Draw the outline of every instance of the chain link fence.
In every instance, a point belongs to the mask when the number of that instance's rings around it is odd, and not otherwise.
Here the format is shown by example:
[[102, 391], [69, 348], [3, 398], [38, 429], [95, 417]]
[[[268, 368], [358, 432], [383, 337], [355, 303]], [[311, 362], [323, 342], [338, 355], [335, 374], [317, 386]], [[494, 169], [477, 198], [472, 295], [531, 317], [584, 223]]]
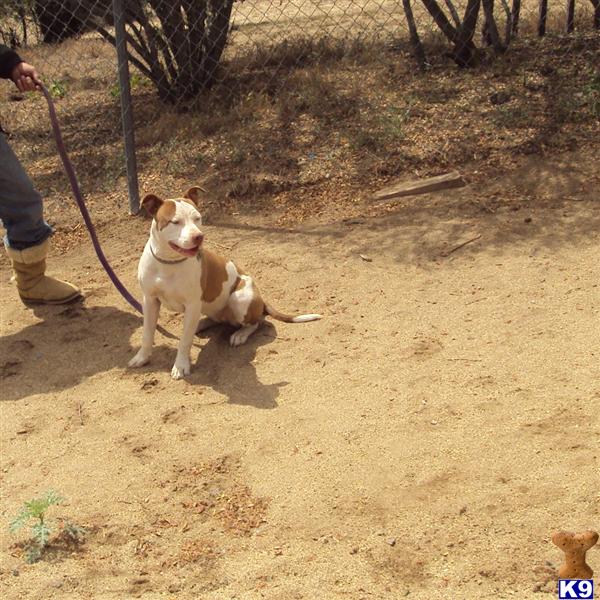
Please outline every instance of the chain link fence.
[[104, 153], [88, 174], [91, 179], [108, 159], [127, 165], [131, 211], [136, 212], [138, 203], [135, 127], [152, 120], [166, 110], [193, 111], [213, 94], [228, 102], [227, 95], [265, 92], [272, 95], [283, 88], [298, 68], [318, 64], [334, 70], [337, 59], [361, 60], [361, 55], [383, 56], [391, 50], [399, 51], [398, 60], [410, 60], [415, 69], [426, 71], [441, 56], [461, 67], [480, 65], [494, 57], [510, 53], [519, 40], [536, 37], [573, 35], [586, 42], [597, 38], [600, 31], [600, 0], [568, 0], [558, 5], [541, 0], [473, 0], [37, 0], [0, 0], [1, 18], [0, 35], [3, 43], [18, 48], [42, 73], [52, 94], [58, 99], [77, 91], [77, 108], [67, 117], [68, 139], [74, 152], [92, 154], [124, 134], [125, 150], [109, 159]]

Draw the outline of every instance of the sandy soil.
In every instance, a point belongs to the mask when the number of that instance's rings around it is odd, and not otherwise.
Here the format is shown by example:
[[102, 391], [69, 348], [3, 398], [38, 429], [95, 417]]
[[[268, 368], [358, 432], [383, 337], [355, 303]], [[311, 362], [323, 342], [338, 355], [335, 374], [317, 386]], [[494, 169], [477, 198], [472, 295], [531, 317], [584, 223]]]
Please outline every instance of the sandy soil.
[[[266, 296], [280, 309], [323, 312], [323, 321], [303, 325], [267, 324], [243, 348], [229, 349], [224, 328], [198, 339], [193, 354], [195, 369], [187, 381], [175, 382], [168, 377], [180, 328], [179, 317], [164, 314], [161, 320], [169, 335], [158, 334], [153, 364], [137, 372], [124, 368], [141, 338], [140, 318], [125, 305], [100, 269], [87, 242], [51, 260], [51, 268], [83, 286], [87, 296], [82, 306], [28, 310], [18, 303], [5, 258], [1, 269], [2, 484], [0, 592], [3, 598], [143, 599], [486, 598], [534, 598], [554, 593], [553, 573], [562, 556], [549, 540], [552, 530], [596, 528], [600, 525], [598, 463], [600, 424], [599, 176], [592, 161], [569, 155], [541, 162], [533, 157], [519, 170], [476, 190], [468, 188], [399, 202], [393, 215], [278, 229], [262, 216], [206, 226], [208, 244], [231, 255], [258, 279]], [[78, 549], [56, 543], [40, 563], [25, 565], [18, 542], [26, 538], [7, 534], [7, 525], [24, 501], [53, 488], [69, 500], [51, 512], [88, 528], [86, 543]], [[100, 233], [109, 257], [127, 285], [137, 293], [136, 266], [149, 221], [127, 218], [104, 225]], [[522, 198], [521, 204], [494, 202], [508, 185]], [[600, 572], [600, 551], [590, 550], [589, 563]], [[454, 252], [460, 243], [482, 236]], [[528, 202], [534, 194], [546, 202]]]

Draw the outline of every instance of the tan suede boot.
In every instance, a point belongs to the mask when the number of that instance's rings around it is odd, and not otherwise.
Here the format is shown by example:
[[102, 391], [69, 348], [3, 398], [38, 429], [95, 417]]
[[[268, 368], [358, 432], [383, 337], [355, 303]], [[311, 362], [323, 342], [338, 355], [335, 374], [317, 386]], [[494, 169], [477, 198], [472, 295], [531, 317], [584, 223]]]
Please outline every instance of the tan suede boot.
[[11, 260], [20, 297], [25, 304], [61, 304], [70, 302], [81, 296], [79, 289], [69, 283], [61, 281], [45, 275], [46, 265], [46, 260], [49, 244], [47, 239], [41, 244], [22, 250], [16, 250], [12, 248], [6, 247], [7, 254]]

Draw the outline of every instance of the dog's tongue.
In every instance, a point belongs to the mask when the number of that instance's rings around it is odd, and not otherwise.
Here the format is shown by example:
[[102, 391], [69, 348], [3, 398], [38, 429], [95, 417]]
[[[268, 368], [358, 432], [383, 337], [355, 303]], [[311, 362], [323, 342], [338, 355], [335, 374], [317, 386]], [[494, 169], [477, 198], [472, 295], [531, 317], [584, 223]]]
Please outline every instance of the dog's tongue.
[[190, 248], [183, 248], [173, 243], [170, 243], [171, 247], [179, 253], [183, 255], [188, 257], [192, 257], [196, 255], [198, 253], [199, 247], [199, 246], [194, 247]]

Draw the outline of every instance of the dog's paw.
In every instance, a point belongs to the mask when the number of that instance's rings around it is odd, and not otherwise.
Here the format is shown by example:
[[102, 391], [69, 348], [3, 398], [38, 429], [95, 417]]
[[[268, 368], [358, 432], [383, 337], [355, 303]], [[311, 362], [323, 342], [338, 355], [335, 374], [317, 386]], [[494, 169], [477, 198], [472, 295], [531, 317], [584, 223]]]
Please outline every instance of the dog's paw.
[[150, 354], [144, 352], [141, 350], [129, 361], [128, 366], [130, 368], [137, 368], [142, 366], [148, 363], [150, 359]]
[[258, 328], [258, 324], [254, 324], [252, 325], [244, 326], [239, 329], [233, 333], [230, 337], [230, 345], [233, 347], [239, 346], [245, 343], [253, 332]]
[[212, 319], [207, 317], [200, 319], [196, 329], [196, 334], [199, 334], [213, 327], [218, 324]]
[[171, 373], [171, 377], [176, 380], [181, 379], [185, 376], [190, 374], [191, 368], [189, 359], [187, 362], [179, 361], [181, 362], [176, 362], [173, 366]]
[[249, 335], [241, 329], [231, 334], [229, 341], [231, 346], [234, 347], [240, 346], [246, 342]]

